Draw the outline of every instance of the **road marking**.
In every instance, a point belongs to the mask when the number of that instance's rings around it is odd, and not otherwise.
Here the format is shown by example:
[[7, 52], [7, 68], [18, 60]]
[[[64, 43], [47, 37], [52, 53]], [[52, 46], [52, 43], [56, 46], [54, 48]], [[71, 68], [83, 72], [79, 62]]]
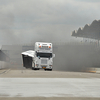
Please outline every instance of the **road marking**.
[[8, 70], [2, 70], [4, 71], [0, 72], [0, 74], [8, 73], [11, 69], [6, 69]]

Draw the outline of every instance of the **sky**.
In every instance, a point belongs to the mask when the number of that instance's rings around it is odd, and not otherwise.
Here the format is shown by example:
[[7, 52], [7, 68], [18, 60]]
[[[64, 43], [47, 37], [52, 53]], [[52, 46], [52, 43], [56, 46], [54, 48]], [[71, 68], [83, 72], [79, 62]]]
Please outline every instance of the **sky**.
[[84, 27], [87, 24], [91, 24], [96, 18], [96, 20], [100, 20], [100, 0], [0, 0], [0, 44], [26, 44], [35, 42], [39, 41], [50, 42], [68, 42], [75, 41], [79, 40], [71, 36], [72, 32], [72, 31], [76, 30], [80, 27]]

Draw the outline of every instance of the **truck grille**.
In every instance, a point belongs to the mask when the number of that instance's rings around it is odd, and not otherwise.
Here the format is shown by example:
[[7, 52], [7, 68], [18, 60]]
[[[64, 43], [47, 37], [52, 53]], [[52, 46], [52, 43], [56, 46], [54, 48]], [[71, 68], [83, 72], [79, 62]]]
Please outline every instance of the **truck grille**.
[[41, 59], [41, 64], [47, 64], [47, 60], [43, 59]]

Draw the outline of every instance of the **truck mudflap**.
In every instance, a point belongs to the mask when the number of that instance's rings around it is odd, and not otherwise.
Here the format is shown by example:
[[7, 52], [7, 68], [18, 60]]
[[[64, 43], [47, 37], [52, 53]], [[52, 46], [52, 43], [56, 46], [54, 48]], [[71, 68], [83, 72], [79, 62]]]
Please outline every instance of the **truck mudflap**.
[[30, 68], [32, 68], [32, 57], [30, 57], [26, 55], [24, 55], [22, 54], [23, 63], [23, 67]]

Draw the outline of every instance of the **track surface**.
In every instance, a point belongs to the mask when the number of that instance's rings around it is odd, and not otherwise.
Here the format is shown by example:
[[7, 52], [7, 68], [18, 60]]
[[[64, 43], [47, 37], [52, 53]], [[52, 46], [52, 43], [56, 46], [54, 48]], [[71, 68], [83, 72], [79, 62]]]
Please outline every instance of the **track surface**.
[[78, 78], [16, 78], [18, 79], [14, 78], [0, 78], [0, 96], [15, 97], [99, 97], [100, 99], [100, 79], [98, 78], [85, 79], [83, 78], [84, 79]]
[[90, 99], [91, 100], [99, 100], [100, 98], [100, 74], [92, 73], [73, 72], [69, 72], [51, 71], [45, 71], [43, 70], [35, 71], [28, 69], [18, 70], [7, 69], [3, 70], [0, 70], [0, 100], [34, 100], [32, 99], [37, 100], [39, 99], [44, 100], [67, 100], [86, 100]]

